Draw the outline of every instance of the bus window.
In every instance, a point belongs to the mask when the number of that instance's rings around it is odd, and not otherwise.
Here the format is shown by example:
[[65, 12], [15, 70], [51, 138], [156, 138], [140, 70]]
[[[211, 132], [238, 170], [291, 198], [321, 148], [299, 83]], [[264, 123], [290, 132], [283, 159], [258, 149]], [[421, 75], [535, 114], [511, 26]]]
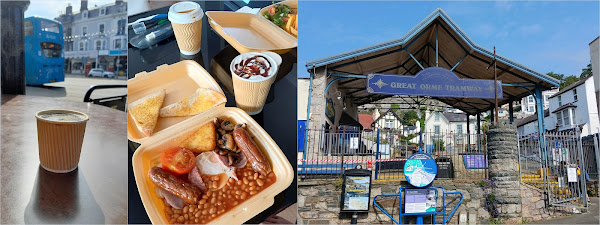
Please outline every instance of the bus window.
[[32, 21], [28, 20], [25, 20], [24, 26], [24, 30], [25, 36], [32, 36], [33, 34], [33, 28]]
[[53, 22], [42, 20], [40, 20], [40, 25], [41, 31], [51, 32], [56, 33], [60, 33], [59, 24]]
[[61, 54], [61, 45], [55, 43], [49, 42], [43, 42], [41, 43], [40, 43], [43, 55], [47, 58], [59, 58]]

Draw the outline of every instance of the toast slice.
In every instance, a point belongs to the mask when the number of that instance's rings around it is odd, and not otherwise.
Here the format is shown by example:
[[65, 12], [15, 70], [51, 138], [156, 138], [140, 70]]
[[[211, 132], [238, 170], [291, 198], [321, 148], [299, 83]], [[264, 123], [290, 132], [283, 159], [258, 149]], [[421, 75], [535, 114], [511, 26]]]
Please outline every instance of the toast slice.
[[129, 103], [128, 110], [129, 114], [131, 115], [137, 127], [146, 137], [151, 136], [155, 127], [157, 123], [160, 107], [161, 109], [166, 93], [164, 89], [149, 95], [130, 104]]
[[176, 103], [172, 104], [160, 109], [160, 117], [186, 116], [195, 115], [199, 113], [209, 109], [215, 106], [226, 102], [227, 100], [224, 94], [214, 90], [205, 88], [199, 88], [195, 93], [188, 97], [182, 99]]
[[209, 122], [198, 129], [194, 134], [182, 142], [181, 147], [188, 149], [196, 153], [200, 153], [213, 150], [216, 148], [217, 138], [217, 130], [216, 126], [214, 122]]

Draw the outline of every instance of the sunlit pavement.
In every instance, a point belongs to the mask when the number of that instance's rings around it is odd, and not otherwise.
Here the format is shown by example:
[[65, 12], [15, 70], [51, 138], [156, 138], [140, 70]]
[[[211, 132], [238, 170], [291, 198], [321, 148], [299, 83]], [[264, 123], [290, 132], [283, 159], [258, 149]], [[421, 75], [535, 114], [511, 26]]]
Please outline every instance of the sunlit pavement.
[[[65, 76], [65, 81], [61, 82], [46, 84], [42, 86], [27, 86], [26, 91], [26, 95], [42, 96], [59, 98], [82, 102], [86, 92], [92, 85], [109, 84], [127, 84], [126, 76], [121, 76], [117, 79], [93, 77], [95, 78], [85, 77], [81, 75], [73, 75], [69, 74]], [[118, 89], [109, 89], [95, 90], [93, 93], [92, 98], [115, 96], [127, 94], [127, 90], [123, 87]]]
[[531, 224], [600, 224], [599, 205], [599, 197], [590, 197], [591, 202], [588, 207], [588, 212], [560, 218], [543, 221], [536, 222]]

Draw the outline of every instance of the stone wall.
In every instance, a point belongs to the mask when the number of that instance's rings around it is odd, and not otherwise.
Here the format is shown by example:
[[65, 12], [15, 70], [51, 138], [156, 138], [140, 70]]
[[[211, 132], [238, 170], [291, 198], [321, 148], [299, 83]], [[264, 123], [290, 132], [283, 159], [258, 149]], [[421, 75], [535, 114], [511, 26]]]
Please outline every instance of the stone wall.
[[520, 191], [522, 202], [522, 221], [528, 223], [530, 222], [544, 220], [556, 217], [560, 217], [566, 215], [570, 215], [573, 211], [562, 207], [550, 207], [546, 208], [545, 205], [544, 195], [543, 191], [539, 189], [526, 184], [521, 184]]
[[[298, 209], [299, 215], [303, 224], [350, 224], [351, 215], [340, 215], [340, 211], [339, 207], [341, 194], [341, 181], [322, 181], [298, 182]], [[431, 185], [444, 187], [447, 193], [457, 191], [463, 193], [464, 200], [450, 221], [455, 224], [459, 223], [459, 216], [465, 218], [464, 224], [468, 220], [470, 224], [474, 224], [487, 223], [489, 219], [489, 213], [483, 207], [483, 191], [479, 185], [472, 181], [437, 180]], [[374, 209], [372, 202], [373, 197], [380, 194], [397, 194], [399, 185], [408, 186], [409, 184], [405, 182], [377, 182], [372, 183], [371, 196], [371, 203], [369, 213], [359, 215], [358, 219], [358, 223], [379, 224], [390, 224], [391, 220], [382, 212], [378, 209]], [[389, 213], [393, 213], [395, 219], [398, 219], [398, 198], [378, 198], [378, 202]], [[448, 206], [447, 214], [457, 205], [458, 200]], [[458, 196], [447, 196], [446, 203], [450, 202]], [[438, 199], [438, 206], [441, 206], [441, 195]], [[441, 217], [436, 217], [436, 222], [440, 223]], [[427, 224], [427, 217], [425, 221]]]

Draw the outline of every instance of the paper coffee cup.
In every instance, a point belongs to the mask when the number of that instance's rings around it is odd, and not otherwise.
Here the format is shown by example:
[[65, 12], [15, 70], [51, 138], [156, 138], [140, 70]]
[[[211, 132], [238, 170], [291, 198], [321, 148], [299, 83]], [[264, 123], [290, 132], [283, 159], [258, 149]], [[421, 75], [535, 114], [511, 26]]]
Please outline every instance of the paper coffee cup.
[[46, 110], [36, 113], [39, 154], [40, 163], [43, 168], [51, 172], [60, 173], [66, 173], [74, 170], [78, 166], [86, 125], [89, 118], [86, 114], [80, 112], [67, 110]]
[[194, 55], [200, 51], [201, 43], [202, 21], [204, 13], [199, 4], [194, 2], [185, 1], [174, 4], [169, 8], [168, 17], [172, 26], [180, 52], [185, 55]]
[[[278, 54], [271, 52], [255, 53], [257, 52], [250, 52], [239, 55], [233, 59], [230, 65], [230, 69], [232, 76], [236, 105], [250, 115], [254, 115], [260, 113], [263, 108], [271, 87], [276, 77], [281, 62], [281, 58]], [[235, 65], [240, 63], [243, 60], [256, 56], [258, 55], [262, 56], [270, 62], [271, 67], [267, 77], [263, 77], [259, 75], [255, 75], [248, 79], [241, 77], [234, 72]]]

